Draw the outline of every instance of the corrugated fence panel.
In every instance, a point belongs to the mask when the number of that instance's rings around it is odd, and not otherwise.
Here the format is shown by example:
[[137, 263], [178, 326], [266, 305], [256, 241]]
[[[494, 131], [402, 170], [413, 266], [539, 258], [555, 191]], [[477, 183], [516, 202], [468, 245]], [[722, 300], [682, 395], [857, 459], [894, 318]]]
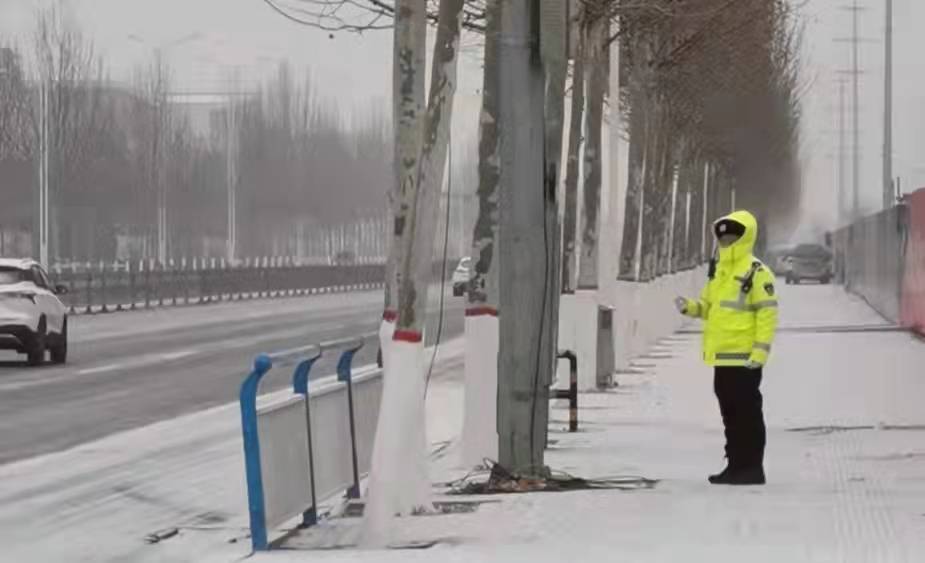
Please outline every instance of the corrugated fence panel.
[[354, 394], [358, 467], [361, 475], [368, 474], [371, 468], [371, 462], [380, 405], [382, 395], [383, 379], [379, 370], [356, 374], [354, 381]]
[[836, 235], [836, 262], [844, 271], [844, 281], [848, 290], [863, 297], [873, 308], [890, 321], [900, 323], [900, 299], [904, 267], [906, 215], [906, 206], [899, 206], [866, 217]]
[[342, 383], [333, 383], [322, 390], [310, 392], [311, 425], [314, 460], [316, 494], [319, 500], [328, 498], [346, 491], [353, 483], [353, 469], [347, 392], [346, 385]]
[[284, 400], [260, 407], [258, 411], [258, 432], [260, 447], [260, 460], [263, 477], [267, 528], [273, 528], [300, 514], [313, 503], [310, 480], [305, 401], [303, 396], [295, 395]]
[[908, 217], [906, 258], [903, 284], [902, 305], [902, 322], [904, 326], [914, 329], [921, 334], [925, 335], [925, 189], [921, 189], [909, 196], [908, 203]]

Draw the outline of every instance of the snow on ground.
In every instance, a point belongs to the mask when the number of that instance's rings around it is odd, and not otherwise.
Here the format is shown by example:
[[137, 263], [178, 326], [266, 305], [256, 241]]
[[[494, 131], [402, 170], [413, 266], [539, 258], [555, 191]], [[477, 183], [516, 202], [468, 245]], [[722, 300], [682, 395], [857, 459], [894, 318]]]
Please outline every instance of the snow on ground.
[[[547, 463], [553, 468], [584, 477], [641, 475], [661, 480], [654, 490], [628, 492], [607, 490], [494, 497], [473, 514], [407, 518], [395, 540], [395, 546], [436, 542], [430, 549], [355, 550], [360, 525], [358, 519], [336, 519], [299, 533], [285, 544], [290, 549], [256, 556], [257, 561], [283, 563], [302, 561], [402, 562], [423, 561], [444, 562], [679, 561], [740, 562], [915, 562], [925, 560], [925, 370], [925, 344], [902, 332], [840, 332], [822, 328], [815, 332], [781, 331], [764, 384], [769, 439], [766, 466], [770, 483], [765, 487], [728, 488], [708, 485], [706, 476], [722, 467], [722, 432], [709, 369], [699, 362], [699, 336], [690, 332], [662, 340], [659, 353], [637, 363], [643, 373], [621, 376], [620, 387], [610, 392], [581, 395], [581, 433], [563, 433], [568, 411], [554, 408]], [[863, 327], [885, 323], [858, 300], [832, 287], [780, 288], [784, 327]], [[434, 466], [432, 477], [441, 481], [460, 475], [446, 457]]]
[[[554, 407], [547, 461], [553, 468], [584, 477], [641, 475], [662, 480], [653, 491], [597, 491], [493, 497], [474, 514], [405, 518], [395, 543], [438, 541], [431, 549], [351, 550], [359, 534], [359, 519], [335, 519], [292, 537], [285, 550], [254, 556], [251, 561], [461, 562], [666, 561], [910, 562], [925, 561], [925, 370], [925, 344], [899, 332], [835, 332], [830, 327], [864, 327], [886, 324], [861, 301], [829, 286], [781, 287], [783, 326], [764, 385], [769, 437], [767, 468], [770, 484], [763, 488], [712, 488], [704, 478], [722, 467], [722, 433], [708, 369], [699, 362], [699, 336], [691, 331], [661, 340], [657, 353], [636, 362], [641, 374], [622, 374], [617, 390], [581, 395], [581, 433], [564, 433], [568, 411]], [[239, 561], [249, 555], [243, 466], [237, 405], [228, 405], [111, 437], [60, 453], [0, 467], [0, 538], [4, 560], [23, 562], [69, 561]], [[457, 438], [462, 418], [462, 341], [443, 344], [427, 403], [429, 440], [435, 453], [431, 475], [438, 482], [461, 476]], [[147, 533], [178, 527], [180, 534], [153, 545], [144, 543]], [[822, 326], [815, 333], [788, 328]]]

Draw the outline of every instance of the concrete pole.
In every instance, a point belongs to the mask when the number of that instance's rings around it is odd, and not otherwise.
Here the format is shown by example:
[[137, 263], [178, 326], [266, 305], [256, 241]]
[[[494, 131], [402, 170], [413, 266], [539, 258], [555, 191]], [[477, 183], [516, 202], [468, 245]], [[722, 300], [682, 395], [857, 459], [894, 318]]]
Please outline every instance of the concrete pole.
[[236, 152], [235, 141], [236, 124], [233, 99], [229, 95], [226, 113], [226, 177], [227, 211], [226, 251], [227, 259], [230, 263], [234, 263], [237, 251], [236, 210]]
[[846, 82], [843, 80], [839, 80], [839, 112], [838, 123], [839, 137], [838, 160], [838, 209], [839, 225], [844, 225], [850, 222], [845, 222], [846, 208], [846, 164]]
[[889, 209], [894, 204], [895, 198], [893, 186], [892, 157], [892, 139], [893, 67], [893, 0], [886, 0], [885, 52], [884, 89], [884, 128], [883, 151], [883, 209]]
[[701, 245], [700, 252], [701, 260], [706, 260], [708, 256], [707, 242], [709, 238], [709, 234], [707, 230], [709, 218], [710, 164], [705, 162], [704, 167], [703, 188], [702, 192], [703, 200], [702, 205], [701, 228]]
[[549, 326], [556, 320], [548, 318], [549, 300], [555, 298], [546, 273], [553, 255], [549, 236], [538, 225], [546, 225], [547, 206], [555, 203], [554, 194], [548, 194], [544, 188], [544, 100], [545, 78], [537, 48], [539, 39], [535, 36], [538, 8], [536, 0], [509, 0], [502, 3], [500, 57], [499, 112], [501, 128], [500, 237], [500, 336], [498, 394], [499, 461], [505, 467], [520, 474], [537, 475], [543, 472], [548, 412], [548, 387], [553, 367]]
[[48, 82], [43, 78], [40, 88], [40, 137], [40, 168], [39, 175], [40, 179], [39, 186], [39, 230], [38, 234], [39, 242], [39, 261], [48, 268], [49, 260], [49, 151], [50, 146], [49, 139], [49, 131]]
[[852, 75], [853, 101], [853, 183], [852, 222], [859, 218], [860, 210], [860, 195], [859, 191], [860, 181], [860, 151], [859, 126], [859, 41], [858, 21], [860, 8], [857, 0], [853, 0], [852, 7]]

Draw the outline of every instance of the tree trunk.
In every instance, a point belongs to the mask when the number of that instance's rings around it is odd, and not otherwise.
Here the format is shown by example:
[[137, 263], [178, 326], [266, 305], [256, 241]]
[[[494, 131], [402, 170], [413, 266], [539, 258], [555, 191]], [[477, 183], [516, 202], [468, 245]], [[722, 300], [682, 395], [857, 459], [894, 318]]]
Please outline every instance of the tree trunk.
[[562, 292], [567, 294], [574, 293], [576, 286], [576, 254], [578, 187], [582, 134], [582, 127], [585, 103], [585, 63], [586, 35], [584, 26], [581, 26], [578, 36], [576, 51], [573, 64], [571, 108], [567, 160], [567, 170], [565, 182], [565, 204], [563, 227], [562, 278]]
[[[638, 64], [629, 66], [632, 72], [627, 72], [630, 114], [629, 119], [629, 139], [627, 181], [625, 204], [624, 226], [619, 269], [619, 278], [625, 280], [639, 280], [642, 258], [641, 252], [645, 197], [645, 182], [650, 156], [650, 118], [645, 87]], [[634, 42], [632, 52], [639, 50], [638, 43]]]
[[662, 131], [662, 122], [660, 113], [654, 103], [647, 104], [647, 120], [648, 124], [646, 138], [646, 165], [642, 178], [643, 206], [641, 214], [642, 218], [642, 239], [639, 247], [640, 251], [640, 280], [646, 282], [655, 278], [657, 269], [659, 221], [655, 214], [659, 204], [659, 195], [656, 190], [658, 174], [661, 165], [660, 138]]
[[602, 140], [602, 131], [605, 94], [609, 85], [609, 60], [607, 44], [608, 21], [595, 23], [589, 32], [589, 41], [591, 69], [588, 84], [588, 110], [586, 116], [586, 126], [587, 138], [584, 154], [585, 163], [584, 167], [582, 229], [582, 243], [579, 264], [578, 289], [597, 289], [599, 264], [598, 255], [600, 228], [598, 220], [601, 202], [603, 145]]
[[497, 315], [498, 299], [498, 271], [495, 257], [498, 228], [498, 191], [500, 175], [498, 92], [499, 73], [498, 44], [500, 0], [489, 0], [486, 6], [485, 56], [483, 74], [482, 104], [479, 125], [479, 180], [477, 192], [478, 204], [478, 215], [474, 226], [472, 250], [472, 274], [469, 286], [468, 300], [470, 308], [483, 308], [491, 314]]
[[434, 52], [429, 100], [424, 123], [420, 158], [418, 162], [418, 188], [413, 199], [415, 208], [408, 218], [403, 234], [404, 250], [399, 263], [399, 291], [397, 331], [402, 331], [397, 339], [412, 337], [415, 332], [419, 339], [423, 331], [427, 302], [427, 290], [432, 274], [432, 257], [439, 198], [444, 177], [457, 81], [457, 68], [463, 0], [441, 0], [438, 18], [438, 26]]
[[500, 0], [489, 0], [486, 5], [485, 57], [483, 71], [482, 106], [479, 122], [478, 203], [478, 215], [474, 226], [472, 242], [472, 272], [469, 285], [465, 324], [465, 397], [463, 431], [462, 461], [465, 466], [479, 466], [485, 458], [498, 459], [497, 408], [497, 394], [499, 331], [498, 313], [499, 301], [499, 264], [495, 257], [498, 247], [498, 209], [500, 167], [499, 122], [498, 105], [499, 63], [498, 54], [500, 23]]
[[397, 325], [392, 337], [393, 342], [384, 350], [385, 368], [384, 386], [373, 456], [363, 541], [364, 545], [381, 547], [389, 543], [394, 515], [411, 515], [415, 510], [430, 509], [430, 484], [427, 476], [424, 353], [423, 333], [426, 314], [428, 286], [432, 276], [432, 257], [440, 194], [446, 163], [455, 91], [463, 0], [441, 0], [431, 79], [430, 99], [423, 125], [419, 156], [403, 162], [403, 172], [411, 172], [416, 180], [412, 196], [400, 203], [402, 215], [396, 218], [396, 235], [400, 235], [400, 259], [397, 280], [399, 284]]
[[389, 193], [389, 200], [392, 222], [388, 235], [392, 237], [386, 267], [384, 320], [393, 323], [397, 318], [398, 291], [400, 284], [398, 277], [404, 247], [401, 242], [417, 189], [417, 160], [420, 152], [421, 128], [425, 104], [426, 11], [418, 0], [396, 0], [396, 6], [393, 51], [393, 186]]
[[669, 263], [671, 238], [673, 170], [674, 163], [673, 156], [673, 134], [668, 128], [671, 121], [668, 112], [664, 110], [659, 133], [659, 163], [652, 188], [656, 195], [655, 222], [657, 226], [656, 251], [657, 255], [656, 264], [656, 276], [666, 275], [670, 270]]

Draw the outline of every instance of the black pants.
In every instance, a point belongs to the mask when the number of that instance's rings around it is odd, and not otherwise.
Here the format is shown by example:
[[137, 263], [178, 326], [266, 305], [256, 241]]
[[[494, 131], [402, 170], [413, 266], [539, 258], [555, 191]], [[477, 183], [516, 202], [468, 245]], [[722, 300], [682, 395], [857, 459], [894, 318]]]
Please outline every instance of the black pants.
[[725, 430], [726, 446], [726, 454], [729, 466], [735, 469], [762, 466], [766, 441], [766, 429], [763, 416], [763, 399], [760, 389], [762, 370], [742, 367], [715, 367], [714, 390], [718, 399]]

